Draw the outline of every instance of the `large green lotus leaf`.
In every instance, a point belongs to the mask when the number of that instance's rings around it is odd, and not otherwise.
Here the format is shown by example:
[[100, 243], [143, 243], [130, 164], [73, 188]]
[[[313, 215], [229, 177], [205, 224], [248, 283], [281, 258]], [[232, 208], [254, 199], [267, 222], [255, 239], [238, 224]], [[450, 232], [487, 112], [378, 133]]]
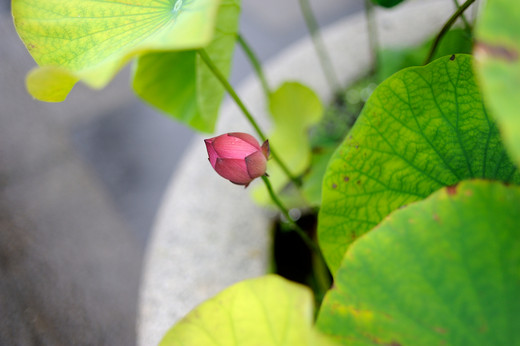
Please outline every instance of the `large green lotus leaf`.
[[[154, 106], [196, 129], [205, 132], [213, 132], [218, 115], [219, 107], [224, 95], [224, 90], [220, 83], [196, 53], [196, 51], [186, 51], [184, 52], [156, 52], [140, 56], [134, 67], [133, 88], [142, 99]], [[224, 75], [229, 76], [238, 27], [240, 10], [240, 0], [222, 0], [218, 11], [215, 34], [211, 42], [205, 49], [209, 56]]]
[[91, 87], [100, 88], [107, 84], [118, 70], [133, 56], [152, 50], [182, 50], [203, 47], [209, 43], [213, 35], [215, 19], [219, 0], [136, 0], [131, 2], [120, 0], [12, 0], [12, 11], [16, 28], [30, 53], [41, 68], [32, 71], [27, 77], [28, 89], [37, 99], [54, 102], [64, 100], [77, 80], [82, 80]]
[[393, 7], [397, 5], [403, 1], [404, 0], [372, 0], [374, 3], [380, 6], [388, 8]]
[[485, 102], [491, 113], [496, 119], [508, 149], [517, 164], [520, 163], [520, 100], [519, 96], [520, 88], [520, 2], [504, 0], [487, 1], [475, 29], [477, 43], [474, 50], [476, 71], [480, 82]]
[[379, 85], [367, 102], [357, 122], [331, 159], [323, 183], [323, 196], [319, 219], [318, 236], [325, 257], [333, 273], [335, 273], [347, 248], [352, 241], [375, 226], [392, 211], [426, 197], [443, 186], [450, 186], [464, 179], [475, 178], [497, 179], [507, 182], [520, 182], [520, 175], [509, 159], [501, 142], [496, 126], [486, 112], [472, 72], [472, 59], [468, 54], [441, 58], [424, 67], [414, 67], [400, 71]]
[[[311, 148], [308, 133], [310, 127], [318, 123], [323, 116], [323, 106], [317, 95], [309, 88], [297, 82], [286, 82], [270, 95], [269, 106], [273, 121], [274, 127], [268, 139], [271, 147], [287, 166], [291, 173], [297, 176], [303, 173], [310, 163], [311, 157]], [[271, 159], [268, 163], [267, 171], [275, 191], [280, 191], [289, 182], [287, 177], [275, 160]], [[261, 204], [270, 204], [270, 199], [267, 189], [262, 185], [253, 192], [255, 200]]]
[[363, 344], [394, 345], [518, 345], [520, 338], [520, 250], [520, 188], [496, 182], [471, 181], [440, 190], [425, 200], [413, 204], [390, 215], [376, 228], [357, 240], [348, 250], [336, 277], [335, 286], [325, 297], [317, 322], [318, 328], [346, 343], [356, 340]]
[[232, 346], [253, 345], [284, 345], [330, 345], [334, 344], [326, 337], [317, 332], [313, 325], [313, 314], [314, 304], [310, 288], [294, 283], [275, 275], [269, 275], [263, 277], [244, 281], [230, 287], [196, 308], [170, 330], [161, 342], [161, 346], [180, 345], [195, 345], [199, 346], [214, 345], [228, 345]]

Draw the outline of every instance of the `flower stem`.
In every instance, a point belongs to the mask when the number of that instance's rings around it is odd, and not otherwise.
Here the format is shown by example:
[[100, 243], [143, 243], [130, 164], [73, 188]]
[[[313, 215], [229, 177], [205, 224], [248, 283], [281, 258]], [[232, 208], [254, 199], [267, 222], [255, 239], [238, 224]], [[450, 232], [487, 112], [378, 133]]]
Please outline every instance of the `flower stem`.
[[241, 34], [238, 34], [237, 40], [240, 45], [248, 58], [256, 73], [261, 83], [264, 92], [267, 99], [269, 99], [271, 92], [260, 62], [256, 55], [247, 42]]
[[[201, 58], [214, 75], [219, 81], [235, 102], [263, 142], [267, 139], [252, 115], [242, 101], [226, 78], [214, 63], [204, 49], [199, 49], [198, 53]], [[288, 177], [297, 187], [301, 186], [301, 180], [294, 176], [289, 170], [287, 166], [283, 163], [278, 155], [271, 148], [270, 153], [274, 159]]]
[[331, 284], [330, 278], [325, 260], [319, 247], [296, 222], [291, 218], [287, 209], [276, 195], [267, 176], [265, 175], [261, 177], [265, 184], [272, 200], [278, 207], [284, 216], [291, 225], [293, 229], [301, 238], [312, 252], [312, 265], [314, 278], [316, 304], [318, 308], [324, 296], [328, 289], [330, 288]]
[[471, 4], [475, 2], [475, 0], [467, 0], [462, 6], [458, 7], [457, 11], [450, 17], [436, 37], [434, 42], [431, 47], [427, 57], [424, 62], [424, 65], [428, 64], [431, 61], [440, 42], [443, 37], [449, 30], [454, 23], [464, 12]]
[[327, 52], [319, 30], [317, 22], [310, 5], [309, 0], [299, 0], [300, 7], [305, 20], [306, 25], [309, 31], [323, 71], [328, 83], [336, 94], [341, 88], [341, 84], [337, 78], [329, 56]]
[[316, 244], [298, 224], [291, 218], [287, 209], [276, 195], [269, 180], [265, 175], [261, 177], [264, 182], [266, 186], [270, 196], [273, 201], [278, 207], [284, 216], [291, 225], [294, 231], [299, 235], [309, 248], [313, 251], [318, 255], [321, 256], [321, 252], [319, 248]]

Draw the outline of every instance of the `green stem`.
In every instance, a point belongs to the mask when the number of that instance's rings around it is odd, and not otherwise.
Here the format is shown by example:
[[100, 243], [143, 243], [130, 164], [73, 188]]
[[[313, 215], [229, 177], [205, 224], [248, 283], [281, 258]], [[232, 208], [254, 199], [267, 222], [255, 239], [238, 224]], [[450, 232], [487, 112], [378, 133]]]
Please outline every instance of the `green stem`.
[[278, 207], [284, 216], [291, 225], [293, 230], [298, 234], [312, 252], [312, 264], [315, 288], [316, 307], [318, 308], [325, 294], [331, 286], [331, 283], [326, 263], [319, 247], [296, 222], [291, 217], [287, 209], [275, 193], [267, 176], [265, 175], [261, 177], [264, 182], [272, 200]]
[[242, 48], [248, 58], [256, 73], [261, 83], [264, 92], [267, 99], [269, 99], [271, 92], [260, 62], [256, 55], [242, 35], [239, 34], [237, 38], [238, 42]]
[[[252, 115], [242, 101], [226, 78], [217, 67], [213, 62], [207, 53], [204, 49], [199, 49], [198, 53], [201, 58], [214, 75], [219, 81], [235, 102], [250, 123], [253, 127], [263, 142], [267, 139]], [[270, 152], [273, 158], [279, 165], [284, 172], [293, 183], [297, 186], [301, 186], [301, 180], [293, 176], [285, 164], [281, 160], [277, 154], [271, 148]]]
[[327, 292], [332, 284], [329, 270], [323, 258], [321, 254], [313, 254], [312, 259], [313, 273], [315, 281], [316, 288], [315, 289], [315, 293], [316, 305], [318, 309], [324, 297]]
[[374, 15], [374, 7], [371, 0], [365, 0], [365, 12], [367, 24], [367, 28], [369, 41], [370, 51], [372, 58], [374, 64], [371, 72], [374, 74], [378, 71], [378, 62], [379, 42], [377, 34], [377, 29], [375, 20]]
[[443, 37], [449, 30], [454, 23], [464, 12], [475, 0], [467, 0], [463, 5], [459, 7], [455, 13], [453, 14], [445, 24], [439, 33], [436, 37], [434, 42], [431, 47], [427, 57], [425, 60], [424, 65], [428, 64], [431, 60], [440, 42]]
[[[468, 32], [471, 32], [471, 26], [469, 22], [464, 14], [463, 15], [462, 13], [461, 18], [464, 23], [465, 27]], [[453, 0], [454, 4], [457, 9], [461, 7], [460, 6], [458, 2], [458, 0]]]
[[325, 76], [329, 84], [335, 93], [339, 92], [341, 88], [341, 84], [338, 80], [334, 71], [329, 55], [328, 55], [320, 34], [318, 25], [313, 13], [310, 5], [309, 0], [299, 0], [300, 7], [304, 17], [307, 27], [309, 31], [320, 62], [322, 68]]
[[272, 200], [278, 207], [284, 216], [291, 225], [294, 231], [299, 235], [309, 248], [313, 251], [318, 255], [321, 256], [321, 252], [319, 248], [316, 244], [307, 234], [290, 216], [288, 211], [285, 207], [281, 201], [276, 195], [269, 180], [265, 175], [261, 177], [265, 184], [270, 196]]

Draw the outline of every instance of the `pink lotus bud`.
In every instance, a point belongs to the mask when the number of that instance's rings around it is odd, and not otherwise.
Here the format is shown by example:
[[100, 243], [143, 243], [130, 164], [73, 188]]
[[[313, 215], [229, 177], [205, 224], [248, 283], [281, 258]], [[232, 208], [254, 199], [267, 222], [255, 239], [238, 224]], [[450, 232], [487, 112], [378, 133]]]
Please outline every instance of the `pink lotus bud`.
[[229, 133], [205, 140], [207, 151], [209, 156], [209, 160], [212, 166], [218, 174], [235, 184], [248, 186], [251, 181], [256, 178], [266, 174], [266, 165], [269, 154], [269, 145], [267, 139], [261, 147], [257, 140], [251, 135], [244, 133], [234, 132], [236, 133]]

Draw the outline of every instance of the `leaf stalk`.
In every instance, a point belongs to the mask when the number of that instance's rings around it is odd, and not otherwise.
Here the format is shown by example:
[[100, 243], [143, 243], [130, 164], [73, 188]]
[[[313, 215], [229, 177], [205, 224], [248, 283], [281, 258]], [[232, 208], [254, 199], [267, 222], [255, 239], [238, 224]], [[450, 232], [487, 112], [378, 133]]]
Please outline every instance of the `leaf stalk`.
[[248, 58], [256, 73], [259, 80], [260, 80], [266, 99], [269, 99], [271, 92], [270, 88], [260, 62], [256, 55], [248, 43], [240, 33], [237, 38], [238, 43], [242, 48]]
[[309, 0], [299, 0], [300, 7], [307, 27], [309, 31], [323, 71], [328, 83], [336, 94], [341, 88], [341, 84], [337, 78], [329, 55], [328, 54], [321, 36], [317, 22], [310, 5]]
[[428, 64], [432, 59], [439, 44], [443, 37], [449, 30], [455, 22], [465, 11], [471, 4], [475, 2], [475, 0], [467, 0], [463, 5], [458, 8], [448, 20], [443, 27], [436, 37], [424, 62], [424, 65]]
[[319, 248], [316, 244], [298, 224], [291, 218], [289, 213], [287, 209], [280, 200], [275, 193], [270, 182], [268, 177], [264, 175], [261, 177], [265, 184], [270, 196], [272, 200], [279, 209], [283, 215], [291, 225], [294, 231], [299, 235], [309, 248], [311, 250], [317, 254], [321, 256], [321, 252]]

